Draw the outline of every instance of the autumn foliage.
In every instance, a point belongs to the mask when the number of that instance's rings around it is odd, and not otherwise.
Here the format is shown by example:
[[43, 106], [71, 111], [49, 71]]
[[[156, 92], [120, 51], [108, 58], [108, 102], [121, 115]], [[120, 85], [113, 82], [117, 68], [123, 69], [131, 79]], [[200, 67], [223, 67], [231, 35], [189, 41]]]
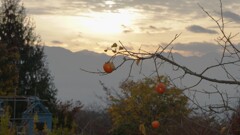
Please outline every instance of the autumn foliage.
[[[140, 133], [139, 129], [139, 125], [144, 124], [147, 134], [158, 132], [163, 134], [168, 132], [168, 130], [172, 130], [176, 128], [178, 123], [180, 122], [183, 116], [187, 116], [190, 111], [187, 106], [187, 101], [188, 102], [187, 98], [183, 93], [183, 91], [170, 85], [169, 81], [165, 77], [161, 76], [160, 79], [165, 85], [170, 88], [163, 94], [159, 94], [155, 92], [155, 87], [158, 82], [159, 78], [145, 78], [141, 80], [137, 81], [130, 80], [126, 82], [123, 82], [120, 86], [120, 92], [116, 94], [112, 93], [110, 89], [105, 88], [109, 105], [108, 111], [112, 121], [112, 128], [111, 132], [114, 134], [135, 134]], [[159, 120], [159, 123], [162, 123], [161, 126], [155, 122], [154, 127], [160, 127], [156, 129], [152, 129], [152, 121]]]

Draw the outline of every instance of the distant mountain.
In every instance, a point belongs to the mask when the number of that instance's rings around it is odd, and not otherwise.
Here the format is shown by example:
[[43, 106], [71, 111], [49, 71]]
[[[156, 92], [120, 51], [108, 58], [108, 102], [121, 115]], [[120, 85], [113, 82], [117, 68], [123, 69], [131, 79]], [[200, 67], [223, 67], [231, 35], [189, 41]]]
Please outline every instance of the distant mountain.
[[[117, 90], [119, 84], [127, 78], [129, 74], [130, 64], [132, 63], [127, 63], [122, 67], [110, 74], [103, 76], [82, 71], [81, 68], [90, 71], [102, 71], [102, 64], [111, 58], [105, 54], [101, 54], [86, 50], [81, 51], [77, 52], [72, 52], [66, 49], [58, 47], [49, 47], [45, 46], [45, 52], [51, 73], [54, 77], [55, 84], [58, 89], [58, 98], [62, 100], [79, 100], [85, 104], [98, 103], [103, 104], [96, 95], [100, 96], [104, 96], [104, 92], [99, 82], [100, 81], [106, 84], [107, 87], [112, 88]], [[201, 57], [185, 57], [179, 54], [174, 54], [175, 60], [183, 65], [184, 65], [197, 72], [199, 72], [208, 66], [213, 64], [217, 64], [216, 58], [220, 56], [216, 54], [211, 53]], [[148, 60], [143, 62], [141, 75], [140, 73], [140, 67], [134, 64], [133, 70], [131, 75], [131, 79], [139, 79], [145, 76], [149, 76], [154, 71], [154, 67], [153, 60]], [[183, 74], [183, 72], [174, 72], [171, 65], [164, 65], [160, 71], [161, 74], [170, 76], [173, 78]], [[198, 94], [200, 102], [204, 104], [207, 102], [219, 102], [219, 95], [209, 98], [209, 96], [205, 94]], [[194, 83], [198, 81], [198, 78], [187, 75], [186, 79], [182, 80], [183, 84], [190, 86]], [[209, 82], [203, 81], [196, 89], [200, 90], [204, 89], [212, 91], [215, 90], [210, 84]], [[207, 76], [215, 76], [218, 78], [224, 77], [224, 73], [220, 69], [207, 72]], [[233, 91], [228, 91], [230, 95], [234, 95], [236, 93]], [[176, 83], [180, 87], [184, 87], [177, 80]], [[120, 56], [116, 62], [117, 63], [123, 59]], [[223, 90], [225, 89], [225, 85], [221, 85]], [[186, 91], [188, 95], [191, 92]]]
[[86, 104], [95, 102], [99, 102], [99, 99], [95, 96], [97, 95], [101, 96], [104, 95], [104, 90], [103, 92], [102, 87], [98, 81], [103, 81], [108, 86], [113, 85], [118, 86], [119, 82], [124, 76], [124, 74], [116, 75], [120, 72], [113, 73], [110, 75], [100, 76], [97, 74], [88, 73], [81, 70], [81, 68], [86, 70], [93, 71], [102, 70], [102, 64], [110, 58], [105, 54], [100, 54], [89, 51], [86, 50], [74, 53], [70, 51], [63, 48], [57, 47], [45, 47], [45, 52], [51, 73], [54, 77], [55, 84], [58, 89], [58, 98], [65, 100], [79, 100]]

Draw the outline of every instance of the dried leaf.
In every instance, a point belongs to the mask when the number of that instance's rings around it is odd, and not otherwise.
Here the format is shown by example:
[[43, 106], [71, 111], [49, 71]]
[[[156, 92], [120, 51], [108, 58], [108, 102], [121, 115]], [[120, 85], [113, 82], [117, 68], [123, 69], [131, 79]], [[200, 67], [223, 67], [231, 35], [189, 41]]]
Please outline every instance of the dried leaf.
[[116, 53], [116, 50], [112, 50], [113, 53]]
[[123, 50], [124, 48], [121, 46], [119, 46], [119, 50]]
[[117, 47], [117, 44], [115, 43], [110, 47], [114, 48], [112, 47]]

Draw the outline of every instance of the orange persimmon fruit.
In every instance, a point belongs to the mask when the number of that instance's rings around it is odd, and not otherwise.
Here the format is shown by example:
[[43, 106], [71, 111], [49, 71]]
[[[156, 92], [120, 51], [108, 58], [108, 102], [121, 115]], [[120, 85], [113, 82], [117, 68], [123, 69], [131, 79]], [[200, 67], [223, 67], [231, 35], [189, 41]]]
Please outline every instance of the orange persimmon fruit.
[[158, 128], [160, 126], [160, 122], [156, 120], [154, 120], [154, 122], [153, 120], [151, 124], [154, 129]]
[[114, 71], [112, 70], [115, 70], [115, 67], [113, 63], [111, 62], [105, 62], [103, 66], [103, 68], [106, 73], [110, 73]]
[[166, 85], [163, 83], [161, 82], [157, 84], [155, 88], [155, 89], [158, 93], [163, 94], [164, 93], [166, 89]]

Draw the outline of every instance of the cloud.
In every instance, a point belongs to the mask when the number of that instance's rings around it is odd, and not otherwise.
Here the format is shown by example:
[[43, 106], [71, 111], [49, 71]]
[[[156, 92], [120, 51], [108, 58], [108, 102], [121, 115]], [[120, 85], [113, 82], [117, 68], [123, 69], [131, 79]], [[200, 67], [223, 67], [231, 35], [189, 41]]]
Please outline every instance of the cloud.
[[26, 11], [31, 14], [38, 15], [44, 15], [49, 14], [53, 14], [51, 11], [53, 10], [48, 10], [48, 8], [27, 8], [27, 10]]
[[145, 27], [139, 27], [143, 30], [158, 30], [157, 26], [150, 25]]
[[157, 27], [150, 25], [149, 28], [152, 29], [157, 29]]
[[121, 25], [123, 29], [123, 33], [130, 33], [135, 31], [131, 28], [125, 25]]
[[[150, 12], [151, 13], [155, 13], [157, 14], [154, 14], [159, 16], [159, 14], [166, 17], [170, 17], [173, 15], [177, 15], [181, 14], [188, 15], [193, 13], [202, 12], [201, 10], [196, 10], [197, 7], [198, 9], [197, 3], [206, 3], [205, 0], [200, 0], [196, 1], [190, 0], [173, 0], [175, 1], [163, 0], [159, 1], [159, 0], [108, 0], [45, 0], [41, 1], [37, 0], [33, 1], [34, 0], [25, 0], [24, 3], [27, 3], [27, 9], [31, 8], [30, 12], [34, 14], [46, 14], [50, 13], [63, 14], [70, 14], [75, 15], [80, 14], [86, 12], [117, 12], [122, 9], [129, 9], [129, 8], [138, 10], [142, 13]], [[238, 4], [236, 3], [240, 3], [238, 0], [231, 0], [233, 1], [224, 3], [224, 6]], [[211, 1], [211, 4], [219, 4], [219, 2], [217, 1]], [[41, 4], [41, 8], [40, 9], [39, 4]], [[201, 14], [197, 14], [195, 15], [199, 15]], [[170, 14], [171, 16], [168, 15]]]
[[171, 29], [172, 28], [164, 27], [159, 27], [154, 25], [151, 25], [147, 26], [142, 26], [140, 27], [141, 31], [142, 31], [149, 34], [154, 33], [160, 33], [165, 32]]
[[217, 34], [218, 32], [214, 30], [204, 28], [204, 27], [197, 25], [190, 25], [192, 26], [188, 26], [186, 29], [189, 31], [196, 33], [204, 33], [213, 34]]
[[[176, 11], [176, 13], [180, 12], [185, 14], [189, 13], [189, 10], [186, 10], [180, 7], [184, 7], [191, 8], [188, 6], [193, 6], [188, 2], [190, 1], [191, 3], [191, 0], [180, 0], [172, 2], [169, 2], [169, 0], [160, 0], [162, 1], [154, 0], [132, 0], [126, 1], [118, 0], [114, 1], [98, 0], [47, 0], [41, 1], [41, 6], [42, 11], [40, 13], [39, 3], [40, 1], [35, 1], [27, 0], [24, 2], [27, 2], [31, 4], [31, 8], [35, 8], [29, 11], [33, 13], [31, 14], [47, 13], [45, 14], [52, 13], [57, 13], [55, 14], [61, 13], [61, 14], [65, 13], [79, 14], [79, 12], [117, 12], [122, 9], [128, 9], [130, 8], [145, 11], [152, 12], [165, 13], [166, 11], [170, 12], [171, 11]], [[176, 8], [176, 5], [178, 5], [178, 8]]]
[[79, 10], [84, 10], [88, 12], [88, 11], [93, 12], [102, 12], [106, 11], [117, 12], [118, 9], [122, 8], [121, 3], [123, 2], [119, 1], [115, 1], [117, 2], [112, 1], [100, 0], [62, 0], [64, 1], [63, 3], [65, 8], [76, 10], [76, 9]]
[[[30, 14], [41, 15], [61, 15], [74, 16], [91, 17], [90, 14], [99, 13], [120, 13], [120, 14], [124, 11], [131, 12], [131, 14], [136, 14], [137, 18], [134, 23], [134, 24], [142, 22], [146, 24], [150, 24], [153, 22], [164, 23], [164, 21], [170, 20], [178, 23], [191, 21], [195, 19], [204, 18], [206, 17], [203, 11], [196, 9], [199, 8], [196, 3], [207, 3], [203, 0], [194, 1], [192, 0], [173, 0], [175, 1], [164, 0], [158, 1], [160, 0], [47, 0], [41, 1], [35, 0], [36, 1], [29, 0], [23, 1], [29, 3], [29, 7], [25, 7], [30, 10], [29, 11]], [[225, 6], [232, 4], [240, 3], [240, 1], [232, 1], [224, 3], [224, 7]], [[219, 1], [211, 1], [211, 5], [219, 4]], [[157, 33], [152, 31], [155, 29], [151, 29], [151, 31], [144, 31], [145, 33]], [[124, 34], [125, 33], [133, 32], [130, 30], [123, 30]], [[213, 8], [207, 5], [204, 5], [208, 9]], [[165, 32], [167, 30], [161, 30], [161, 32]], [[210, 31], [210, 34], [212, 34], [213, 31]], [[41, 5], [39, 8], [39, 3]], [[163, 21], [158, 21], [162, 19]]]
[[235, 22], [239, 23], [240, 21], [240, 15], [232, 12], [231, 11], [227, 11], [223, 13], [225, 18], [227, 18]]
[[125, 30], [123, 30], [123, 33], [129, 33], [133, 32], [133, 30], [129, 29]]
[[202, 55], [210, 53], [219, 53], [222, 48], [218, 45], [213, 43], [205, 42], [192, 42], [185, 44], [181, 43], [177, 43], [173, 45], [174, 47], [173, 49], [177, 51], [181, 51], [192, 52], [190, 53], [195, 54]]
[[53, 40], [52, 42], [51, 40], [51, 43], [58, 44], [63, 44], [63, 42], [57, 40]]

